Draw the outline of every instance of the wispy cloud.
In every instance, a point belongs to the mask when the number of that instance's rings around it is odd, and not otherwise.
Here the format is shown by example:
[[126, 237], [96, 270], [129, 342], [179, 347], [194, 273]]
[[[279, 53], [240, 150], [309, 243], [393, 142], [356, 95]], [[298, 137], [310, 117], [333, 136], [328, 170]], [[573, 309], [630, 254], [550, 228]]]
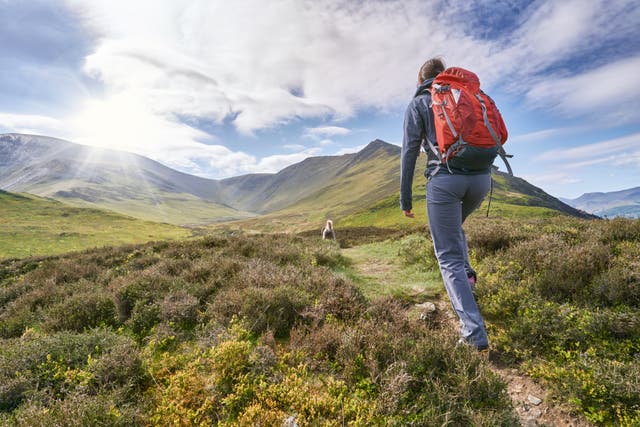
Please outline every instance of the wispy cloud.
[[5, 129], [5, 131], [10, 132], [34, 134], [41, 134], [49, 136], [57, 136], [65, 132], [64, 123], [57, 119], [51, 117], [39, 115], [17, 114], [0, 113], [0, 129]]
[[565, 130], [557, 128], [551, 128], [524, 134], [514, 135], [509, 135], [508, 143], [527, 142], [545, 140], [550, 138], [555, 137], [565, 132]]
[[551, 185], [560, 185], [575, 184], [581, 182], [581, 179], [577, 176], [568, 172], [551, 172], [547, 173], [540, 173], [528, 175], [524, 175], [521, 177], [530, 182], [540, 186]]
[[557, 78], [553, 76], [532, 86], [527, 95], [527, 100], [541, 108], [550, 108], [559, 112], [566, 116], [573, 117], [596, 113], [600, 122], [612, 122], [625, 123], [631, 121], [638, 121], [640, 108], [640, 55], [635, 57], [617, 61], [579, 75], [561, 78]]
[[355, 153], [359, 152], [360, 151], [366, 147], [366, 144], [362, 145], [360, 145], [352, 147], [346, 147], [339, 150], [334, 153], [334, 155], [338, 156], [346, 154]]
[[347, 135], [351, 133], [350, 129], [342, 127], [334, 126], [319, 126], [321, 127], [308, 128], [305, 133], [306, 135], [317, 138], [340, 136]]
[[264, 172], [273, 173], [279, 171], [287, 166], [297, 163], [311, 156], [317, 155], [320, 150], [316, 148], [312, 148], [294, 154], [284, 155], [274, 155], [263, 158], [249, 169], [253, 172]]
[[547, 151], [537, 156], [536, 160], [544, 161], [563, 162], [564, 165], [568, 164], [586, 161], [584, 160], [599, 162], [600, 159], [605, 158], [613, 161], [617, 158], [622, 158], [631, 155], [638, 155], [640, 152], [640, 133], [636, 133], [627, 136], [571, 148], [564, 148]]

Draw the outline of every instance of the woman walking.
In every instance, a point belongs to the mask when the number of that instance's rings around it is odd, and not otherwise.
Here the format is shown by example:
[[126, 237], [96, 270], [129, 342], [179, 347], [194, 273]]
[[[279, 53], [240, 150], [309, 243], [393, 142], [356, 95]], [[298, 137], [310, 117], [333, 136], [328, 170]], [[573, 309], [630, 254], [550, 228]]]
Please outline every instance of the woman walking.
[[430, 90], [434, 78], [446, 68], [440, 58], [432, 58], [420, 68], [418, 75], [418, 88], [406, 111], [404, 123], [404, 134], [401, 158], [401, 191], [400, 202], [402, 211], [406, 217], [413, 218], [412, 187], [415, 166], [421, 145], [425, 147], [428, 160], [425, 175], [428, 179], [426, 196], [429, 227], [444, 284], [453, 308], [460, 320], [460, 342], [468, 344], [479, 350], [488, 349], [488, 340], [483, 318], [476, 303], [472, 288], [475, 284], [476, 275], [469, 262], [467, 241], [462, 225], [469, 214], [478, 208], [489, 191], [491, 183], [490, 164], [477, 169], [477, 165], [465, 165], [464, 160], [450, 161], [443, 167], [441, 156], [437, 154], [436, 132], [434, 126], [434, 117], [431, 105], [432, 100]]

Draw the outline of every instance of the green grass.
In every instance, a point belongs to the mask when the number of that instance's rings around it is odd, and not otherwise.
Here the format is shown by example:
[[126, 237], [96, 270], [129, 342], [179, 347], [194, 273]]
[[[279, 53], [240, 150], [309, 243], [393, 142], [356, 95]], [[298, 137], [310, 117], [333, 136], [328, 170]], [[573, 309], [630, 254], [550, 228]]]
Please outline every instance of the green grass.
[[0, 192], [0, 258], [20, 258], [38, 255], [50, 255], [96, 247], [144, 242], [153, 240], [182, 239], [193, 235], [190, 230], [170, 225], [145, 221], [102, 210], [70, 207], [55, 201], [25, 194], [15, 194]]
[[[418, 184], [413, 187], [413, 212], [416, 218], [412, 219], [405, 217], [400, 209], [399, 195], [390, 196], [359, 212], [347, 216], [335, 221], [337, 227], [361, 227], [366, 226], [410, 228], [427, 221], [426, 206], [426, 194], [424, 184]], [[560, 212], [550, 208], [538, 206], [531, 206], [529, 196], [518, 193], [508, 193], [496, 188], [492, 197], [489, 212], [489, 217], [519, 218], [524, 219], [537, 217], [542, 218], [549, 218], [565, 215]], [[489, 200], [488, 196], [479, 208], [471, 215], [475, 217], [486, 217]]]
[[444, 293], [444, 289], [439, 271], [435, 270], [424, 270], [415, 265], [407, 266], [401, 264], [398, 254], [401, 244], [401, 240], [388, 240], [383, 242], [379, 242], [343, 249], [342, 254], [352, 262], [349, 268], [344, 270], [348, 275], [361, 290], [366, 297], [373, 298], [392, 295], [408, 301], [419, 303], [429, 300], [437, 299]]
[[92, 208], [98, 207], [149, 221], [167, 223], [175, 225], [201, 225], [249, 217], [253, 214], [241, 212], [225, 206], [204, 200], [188, 194], [166, 193], [158, 193], [156, 199], [104, 200], [96, 203], [92, 203], [77, 199], [64, 199], [63, 201], [74, 206]]

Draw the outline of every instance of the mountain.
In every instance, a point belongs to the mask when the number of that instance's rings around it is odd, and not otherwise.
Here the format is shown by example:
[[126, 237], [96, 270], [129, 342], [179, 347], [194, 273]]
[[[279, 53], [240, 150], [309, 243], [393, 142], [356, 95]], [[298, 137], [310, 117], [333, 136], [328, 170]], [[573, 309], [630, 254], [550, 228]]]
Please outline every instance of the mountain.
[[219, 182], [179, 172], [139, 155], [118, 151], [89, 147], [50, 137], [15, 134], [0, 135], [0, 188], [8, 191], [29, 193], [62, 201], [72, 205], [104, 208], [124, 214], [155, 221], [177, 224], [205, 223], [217, 220], [245, 218], [252, 215], [226, 205], [219, 200]]
[[[273, 174], [252, 174], [221, 180], [206, 179], [178, 172], [142, 156], [112, 150], [96, 149], [53, 138], [15, 134], [0, 135], [0, 188], [15, 192], [24, 192], [52, 198], [69, 204], [107, 209], [140, 218], [176, 224], [202, 224], [236, 220], [238, 226], [280, 230], [294, 224], [303, 225], [314, 224], [328, 217], [338, 220], [374, 212], [379, 216], [386, 213], [380, 206], [389, 207], [389, 216], [397, 217], [398, 207], [400, 147], [378, 140], [372, 141], [361, 152], [335, 156], [311, 157]], [[501, 205], [531, 208], [519, 211], [535, 215], [543, 210], [584, 217], [585, 213], [572, 208], [523, 180], [496, 172], [494, 209], [499, 213]], [[415, 174], [416, 196], [424, 194], [423, 161], [418, 161]]]
[[615, 217], [617, 216], [635, 218], [640, 218], [640, 187], [637, 187], [629, 189], [611, 192], [600, 192], [586, 193], [575, 199], [564, 199], [565, 203], [582, 210], [604, 217]]

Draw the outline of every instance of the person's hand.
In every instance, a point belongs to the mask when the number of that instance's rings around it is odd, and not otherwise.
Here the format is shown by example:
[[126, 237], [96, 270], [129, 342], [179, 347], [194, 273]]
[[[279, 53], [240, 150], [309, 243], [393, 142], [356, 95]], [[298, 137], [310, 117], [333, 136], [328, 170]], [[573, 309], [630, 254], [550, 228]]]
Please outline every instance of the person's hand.
[[415, 215], [414, 214], [411, 210], [403, 210], [403, 214], [407, 217], [410, 218], [414, 218]]

